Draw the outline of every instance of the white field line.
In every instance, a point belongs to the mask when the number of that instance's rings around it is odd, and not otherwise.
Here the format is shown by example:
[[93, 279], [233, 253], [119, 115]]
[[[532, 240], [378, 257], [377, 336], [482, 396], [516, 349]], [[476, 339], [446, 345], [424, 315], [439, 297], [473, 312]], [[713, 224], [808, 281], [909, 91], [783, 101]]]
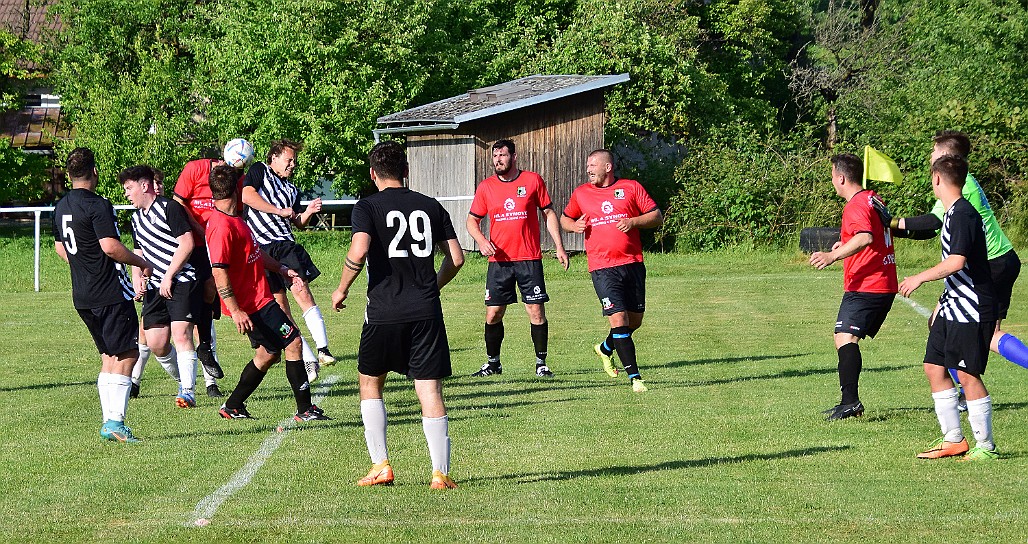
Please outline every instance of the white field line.
[[902, 300], [912, 307], [915, 311], [924, 317], [928, 319], [931, 315], [931, 311], [912, 300], [912, 299], [900, 296], [901, 300]]
[[[277, 423], [282, 428], [282, 432], [278, 432], [276, 427], [262, 443], [260, 447], [248, 460], [244, 466], [240, 469], [223, 485], [211, 494], [199, 501], [187, 526], [200, 527], [206, 526], [222, 503], [238, 491], [248, 485], [255, 474], [279, 447], [288, 433], [295, 427], [295, 421], [290, 417]], [[312, 398], [312, 403], [317, 404], [323, 400], [329, 387], [339, 379], [338, 374], [327, 377], [318, 384], [316, 393]]]

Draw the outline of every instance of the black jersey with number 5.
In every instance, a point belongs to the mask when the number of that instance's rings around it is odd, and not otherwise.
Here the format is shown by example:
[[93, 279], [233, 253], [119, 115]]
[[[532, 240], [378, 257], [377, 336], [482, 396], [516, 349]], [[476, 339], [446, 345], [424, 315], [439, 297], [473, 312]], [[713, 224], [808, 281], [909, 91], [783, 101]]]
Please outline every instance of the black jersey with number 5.
[[78, 309], [99, 308], [132, 299], [133, 290], [121, 264], [107, 256], [98, 242], [104, 238], [121, 239], [116, 225], [113, 207], [108, 200], [86, 189], [72, 189], [55, 206], [53, 222], [53, 234], [55, 241], [62, 243], [68, 258], [71, 271], [73, 304]]
[[406, 188], [388, 188], [360, 200], [354, 207], [351, 218], [353, 233], [369, 233], [371, 241], [367, 262], [368, 284], [368, 303], [365, 321], [370, 324], [391, 324], [418, 321], [440, 317], [442, 313], [433, 255], [434, 245], [456, 238], [455, 231], [448, 213], [436, 200]]

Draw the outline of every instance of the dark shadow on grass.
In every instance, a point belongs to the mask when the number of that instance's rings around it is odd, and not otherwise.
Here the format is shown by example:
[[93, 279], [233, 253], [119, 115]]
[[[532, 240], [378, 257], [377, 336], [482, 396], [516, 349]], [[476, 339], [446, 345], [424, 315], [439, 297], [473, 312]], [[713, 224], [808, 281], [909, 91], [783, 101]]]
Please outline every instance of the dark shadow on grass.
[[[871, 422], [881, 422], [915, 413], [930, 413], [934, 415], [934, 407], [929, 405], [914, 407], [901, 407], [882, 410], [868, 410], [872, 413], [865, 412], [864, 420]], [[1013, 411], [1022, 410], [1028, 408], [1028, 402], [1022, 402], [1018, 403], [993, 403], [993, 409], [996, 411]]]
[[[720, 385], [760, 380], [772, 380], [798, 378], [817, 375], [832, 374], [837, 374], [837, 368], [833, 366], [829, 368], [815, 368], [799, 370], [785, 370], [773, 373], [710, 380], [690, 381], [665, 381], [653, 382], [666, 386], [692, 387], [699, 386]], [[862, 373], [871, 373], [907, 370], [920, 365], [910, 365], [904, 366], [895, 365], [891, 366], [863, 368]]]
[[721, 363], [754, 362], [759, 361], [788, 359], [808, 356], [814, 353], [797, 353], [795, 354], [771, 355], [748, 356], [736, 357], [713, 358], [673, 361], [662, 366], [665, 368], [673, 368], [685, 366], [695, 366], [708, 364]]
[[814, 455], [848, 450], [850, 446], [824, 446], [764, 454], [752, 454], [730, 457], [714, 457], [691, 460], [680, 460], [648, 465], [618, 466], [562, 472], [541, 472], [509, 474], [495, 477], [471, 478], [464, 481], [489, 480], [516, 481], [521, 484], [548, 481], [559, 481], [585, 477], [627, 476], [649, 472], [709, 467], [709, 466], [805, 457]]
[[75, 387], [83, 385], [91, 385], [95, 386], [96, 381], [85, 381], [81, 382], [53, 383], [36, 384], [8, 387], [0, 387], [0, 392], [10, 392], [34, 390], [42, 390], [56, 388], [71, 387]]

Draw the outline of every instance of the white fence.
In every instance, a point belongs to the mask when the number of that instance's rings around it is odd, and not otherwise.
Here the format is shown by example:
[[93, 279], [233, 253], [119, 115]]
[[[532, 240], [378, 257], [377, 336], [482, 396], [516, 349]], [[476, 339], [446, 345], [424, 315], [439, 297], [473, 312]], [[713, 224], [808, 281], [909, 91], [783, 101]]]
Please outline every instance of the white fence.
[[[53, 212], [54, 206], [42, 206], [38, 207], [20, 207], [0, 208], [0, 213], [34, 213], [34, 288], [37, 293], [40, 289], [40, 262], [41, 240], [41, 216], [43, 212]], [[356, 203], [357, 199], [346, 199], [344, 200], [322, 200], [322, 206], [339, 206], [352, 205]], [[435, 197], [439, 202], [452, 201], [461, 201], [472, 200], [474, 196], [457, 196], [455, 197]], [[131, 205], [116, 205], [115, 210], [133, 210]], [[311, 201], [302, 201], [300, 205], [305, 206]]]

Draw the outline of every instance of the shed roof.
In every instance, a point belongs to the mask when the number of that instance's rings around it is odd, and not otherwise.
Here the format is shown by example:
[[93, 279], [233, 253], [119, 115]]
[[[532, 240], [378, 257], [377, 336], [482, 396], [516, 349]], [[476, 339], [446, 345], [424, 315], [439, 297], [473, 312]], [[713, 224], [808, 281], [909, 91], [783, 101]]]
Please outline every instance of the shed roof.
[[53, 19], [47, 19], [47, 8], [50, 1], [8, 0], [0, 0], [0, 28], [22, 38], [38, 43], [40, 39], [44, 29], [56, 29], [60, 27], [60, 23]]
[[561, 98], [608, 87], [629, 80], [629, 75], [625, 73], [614, 75], [533, 75], [501, 84], [472, 90], [467, 93], [378, 118], [377, 123], [385, 126], [377, 130], [378, 133], [395, 132], [434, 128], [454, 128], [461, 123], [495, 115]]

